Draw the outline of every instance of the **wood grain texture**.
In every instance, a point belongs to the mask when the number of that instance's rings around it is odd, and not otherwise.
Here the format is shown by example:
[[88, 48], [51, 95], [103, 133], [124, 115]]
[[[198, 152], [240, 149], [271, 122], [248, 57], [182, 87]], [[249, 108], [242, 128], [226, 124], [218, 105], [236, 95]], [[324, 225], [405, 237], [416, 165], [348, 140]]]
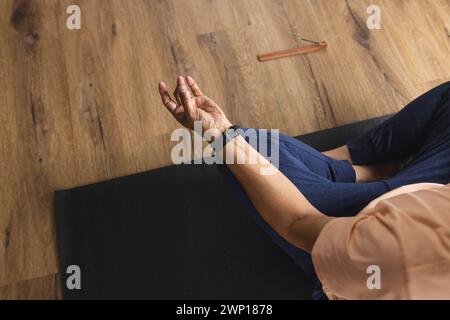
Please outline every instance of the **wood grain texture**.
[[60, 280], [58, 274], [53, 274], [47, 276], [30, 280], [21, 281], [13, 283], [8, 285], [0, 286], [0, 300], [58, 300], [62, 299], [62, 292], [60, 286]]
[[[207, 94], [220, 103], [233, 122], [250, 127], [278, 128], [284, 133], [296, 135], [397, 111], [407, 102], [435, 85], [450, 79], [450, 0], [378, 0], [382, 15], [382, 29], [370, 31], [366, 28], [367, 8], [374, 1], [366, 0], [110, 0], [1, 0], [0, 8], [0, 182], [0, 283], [8, 298], [36, 296], [33, 292], [57, 272], [52, 196], [54, 190], [147, 170], [170, 164], [170, 132], [179, 126], [162, 107], [156, 89], [159, 80], [172, 82], [178, 74], [192, 74]], [[309, 55], [261, 63], [255, 58], [258, 53], [299, 46], [301, 37], [327, 41], [328, 49]], [[82, 27], [78, 32], [66, 29], [66, 7], [77, 3], [82, 9]], [[44, 290], [42, 298], [54, 295]]]

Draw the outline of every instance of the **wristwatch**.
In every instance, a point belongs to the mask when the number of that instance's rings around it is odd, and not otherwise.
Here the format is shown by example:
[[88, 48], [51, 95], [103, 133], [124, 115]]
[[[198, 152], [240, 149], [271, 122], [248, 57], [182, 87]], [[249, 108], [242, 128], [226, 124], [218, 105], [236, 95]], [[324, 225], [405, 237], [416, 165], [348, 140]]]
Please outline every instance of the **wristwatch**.
[[230, 141], [241, 134], [238, 132], [241, 131], [237, 129], [241, 129], [241, 127], [237, 125], [233, 125], [227, 129], [223, 132], [222, 133], [222, 141], [224, 147], [229, 141]]

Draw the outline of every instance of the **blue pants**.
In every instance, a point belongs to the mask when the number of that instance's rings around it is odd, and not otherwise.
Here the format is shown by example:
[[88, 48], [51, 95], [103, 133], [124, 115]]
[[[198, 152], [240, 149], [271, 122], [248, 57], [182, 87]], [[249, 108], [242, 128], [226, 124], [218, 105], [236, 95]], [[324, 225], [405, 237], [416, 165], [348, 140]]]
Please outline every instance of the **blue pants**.
[[[407, 162], [396, 175], [383, 181], [368, 183], [356, 183], [353, 167], [346, 161], [337, 161], [326, 156], [296, 139], [288, 136], [280, 135], [279, 144], [279, 169], [305, 196], [318, 210], [327, 215], [339, 217], [355, 215], [374, 199], [389, 191], [401, 186], [416, 183], [429, 182], [450, 184], [450, 81], [435, 88], [413, 101], [394, 116], [357, 139], [347, 143], [354, 163], [361, 165], [376, 164], [393, 160], [403, 160]], [[225, 165], [219, 167], [237, 195], [247, 207], [258, 224], [268, 235], [279, 246], [312, 278], [317, 280], [309, 254], [289, 243], [275, 232], [261, 217], [247, 196], [243, 188]], [[319, 286], [312, 297], [321, 298], [323, 294]]]

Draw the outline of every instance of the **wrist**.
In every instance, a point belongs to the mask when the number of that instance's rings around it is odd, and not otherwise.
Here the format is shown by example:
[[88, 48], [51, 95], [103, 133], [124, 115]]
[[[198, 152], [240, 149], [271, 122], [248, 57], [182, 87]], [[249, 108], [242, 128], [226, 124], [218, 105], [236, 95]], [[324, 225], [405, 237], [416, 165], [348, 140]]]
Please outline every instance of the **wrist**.
[[233, 126], [233, 124], [227, 120], [226, 122], [220, 125], [219, 125], [217, 129], [223, 134], [227, 131], [225, 130], [227, 130]]
[[240, 135], [240, 126], [236, 125], [232, 125], [226, 130], [222, 133], [222, 141], [224, 147], [229, 142], [233, 140]]

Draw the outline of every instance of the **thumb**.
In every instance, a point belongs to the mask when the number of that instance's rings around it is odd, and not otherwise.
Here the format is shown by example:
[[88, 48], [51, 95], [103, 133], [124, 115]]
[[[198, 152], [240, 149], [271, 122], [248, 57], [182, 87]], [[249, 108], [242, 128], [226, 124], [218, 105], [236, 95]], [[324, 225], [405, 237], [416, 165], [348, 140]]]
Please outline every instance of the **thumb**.
[[178, 90], [186, 117], [191, 121], [196, 120], [196, 112], [195, 99], [192, 98], [186, 84], [184, 77], [179, 76], [181, 77], [178, 77], [177, 82]]

